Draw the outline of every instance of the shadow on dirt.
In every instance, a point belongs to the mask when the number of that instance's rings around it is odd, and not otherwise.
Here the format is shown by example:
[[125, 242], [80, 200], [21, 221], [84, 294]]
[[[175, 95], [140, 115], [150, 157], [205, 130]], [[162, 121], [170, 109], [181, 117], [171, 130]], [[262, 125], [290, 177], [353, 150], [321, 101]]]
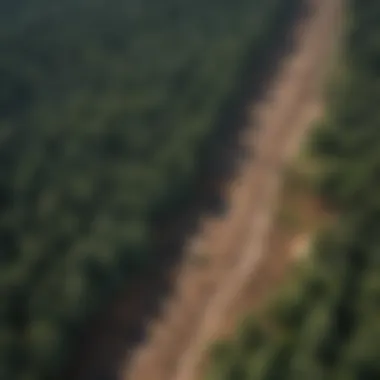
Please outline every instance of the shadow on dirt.
[[71, 365], [63, 375], [63, 379], [82, 380], [117, 380], [120, 367], [125, 365], [127, 354], [145, 339], [148, 322], [160, 314], [160, 306], [163, 300], [170, 292], [176, 266], [181, 260], [182, 249], [187, 237], [193, 235], [199, 227], [199, 219], [205, 215], [221, 215], [228, 211], [228, 206], [223, 199], [223, 190], [226, 184], [234, 178], [241, 164], [250, 157], [251, 152], [244, 148], [239, 140], [241, 134], [247, 126], [247, 106], [267, 96], [266, 87], [284, 57], [293, 51], [293, 42], [290, 34], [284, 32], [291, 29], [289, 24], [306, 17], [308, 13], [306, 6], [302, 6], [295, 15], [282, 26], [283, 32], [280, 39], [276, 39], [275, 46], [268, 46], [258, 69], [257, 56], [248, 60], [236, 92], [222, 108], [217, 127], [218, 134], [209, 141], [201, 153], [202, 168], [193, 197], [186, 211], [174, 216], [155, 230], [155, 257], [159, 257], [159, 262], [155, 262], [147, 273], [113, 297], [86, 327], [79, 337], [78, 351], [73, 353]]

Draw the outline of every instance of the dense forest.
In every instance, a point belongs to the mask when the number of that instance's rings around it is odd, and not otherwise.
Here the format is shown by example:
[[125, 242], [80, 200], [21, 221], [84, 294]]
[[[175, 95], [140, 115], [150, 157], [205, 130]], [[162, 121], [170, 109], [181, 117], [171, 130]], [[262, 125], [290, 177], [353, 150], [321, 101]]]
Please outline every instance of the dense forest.
[[318, 188], [321, 195], [339, 215], [337, 223], [323, 231], [317, 239], [307, 262], [300, 266], [286, 288], [262, 312], [247, 318], [230, 341], [218, 343], [213, 350], [214, 360], [208, 378], [217, 380], [286, 380], [376, 380], [380, 378], [380, 159], [380, 3], [368, 0], [348, 0], [346, 4], [347, 12], [344, 49], [332, 87], [328, 90], [326, 116], [311, 138], [311, 149], [313, 156], [323, 166]]
[[253, 56], [257, 68], [266, 64], [264, 56], [278, 38], [300, 0], [162, 0], [0, 0], [0, 7], [0, 379], [25, 380], [55, 379], [73, 351], [77, 335], [89, 315], [105, 300], [111, 289], [117, 288], [154, 263], [151, 234], [153, 225], [181, 209], [191, 198], [205, 149], [218, 131], [217, 120], [222, 108], [235, 97], [239, 76], [249, 56]]

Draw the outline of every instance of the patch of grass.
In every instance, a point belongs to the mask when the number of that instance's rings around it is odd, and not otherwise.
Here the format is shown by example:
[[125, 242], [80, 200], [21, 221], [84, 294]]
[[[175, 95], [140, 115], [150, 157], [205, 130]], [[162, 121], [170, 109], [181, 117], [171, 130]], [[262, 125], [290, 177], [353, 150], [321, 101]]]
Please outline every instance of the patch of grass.
[[318, 173], [320, 172], [320, 168], [317, 162], [313, 160], [307, 148], [305, 148], [291, 164], [287, 168], [284, 177], [283, 186], [278, 214], [278, 222], [287, 229], [296, 230], [302, 230], [311, 224], [315, 224], [312, 218], [319, 218], [312, 211], [312, 205], [317, 196]]
[[278, 222], [282, 225], [288, 229], [294, 230], [299, 228], [300, 223], [300, 219], [296, 212], [295, 212], [293, 208], [287, 207], [285, 205], [280, 208], [278, 215]]
[[209, 264], [210, 260], [209, 256], [207, 252], [199, 251], [201, 252], [196, 252], [190, 256], [190, 264], [195, 265], [193, 266], [199, 267], [201, 268], [206, 266]]

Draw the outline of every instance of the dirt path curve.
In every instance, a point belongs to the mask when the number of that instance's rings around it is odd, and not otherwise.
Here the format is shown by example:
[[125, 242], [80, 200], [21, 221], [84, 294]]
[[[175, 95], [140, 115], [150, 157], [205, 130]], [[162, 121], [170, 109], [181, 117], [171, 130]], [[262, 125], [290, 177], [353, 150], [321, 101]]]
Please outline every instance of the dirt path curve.
[[320, 84], [328, 66], [332, 43], [336, 38], [342, 0], [310, 0], [311, 14], [299, 22], [294, 31], [295, 49], [285, 60], [268, 88], [268, 97], [259, 104], [252, 105], [250, 124], [242, 138], [243, 143], [250, 153], [241, 166], [239, 172], [224, 191], [229, 208], [225, 215], [213, 218], [205, 218], [201, 223], [200, 233], [192, 238], [178, 273], [174, 292], [166, 301], [159, 319], [150, 323], [148, 337], [134, 352], [126, 370], [121, 375], [127, 380], [200, 380], [200, 371], [204, 358], [205, 350], [214, 339], [220, 336], [225, 316], [256, 270], [265, 249], [275, 214], [284, 166], [296, 151], [307, 128], [321, 112], [321, 97]]

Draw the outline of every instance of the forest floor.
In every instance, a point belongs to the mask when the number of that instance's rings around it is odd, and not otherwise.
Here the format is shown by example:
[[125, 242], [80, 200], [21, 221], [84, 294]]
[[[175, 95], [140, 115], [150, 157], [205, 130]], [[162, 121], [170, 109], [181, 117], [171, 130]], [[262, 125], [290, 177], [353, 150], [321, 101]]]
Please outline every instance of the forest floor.
[[[174, 290], [163, 302], [161, 314], [148, 324], [146, 338], [134, 350], [122, 375], [125, 380], [200, 380], [205, 362], [207, 349], [213, 341], [232, 331], [238, 319], [272, 292], [290, 268], [297, 252], [304, 247], [315, 222], [320, 221], [324, 213], [317, 200], [307, 193], [298, 193], [285, 180], [288, 167], [298, 151], [313, 121], [319, 118], [323, 109], [323, 98], [322, 83], [331, 66], [331, 56], [337, 36], [341, 9], [341, 0], [310, 0], [311, 12], [297, 22], [294, 31], [295, 48], [284, 59], [267, 87], [265, 99], [255, 103], [247, 110], [249, 126], [240, 137], [247, 153], [238, 170], [222, 193], [229, 207], [223, 215], [203, 217], [201, 221], [199, 231], [189, 239], [183, 260], [175, 270]], [[286, 212], [299, 220], [290, 227], [291, 222], [283, 217]]]

